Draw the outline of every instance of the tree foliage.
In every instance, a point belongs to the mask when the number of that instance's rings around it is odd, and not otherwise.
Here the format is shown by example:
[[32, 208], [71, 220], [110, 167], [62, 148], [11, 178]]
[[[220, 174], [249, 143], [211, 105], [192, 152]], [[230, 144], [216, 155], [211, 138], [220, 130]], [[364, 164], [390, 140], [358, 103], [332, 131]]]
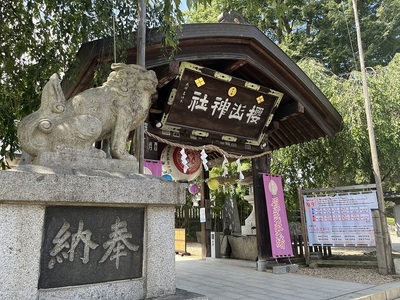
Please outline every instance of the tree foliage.
[[[317, 188], [372, 183], [374, 179], [372, 169], [369, 140], [365, 112], [361, 76], [359, 69], [354, 15], [351, 1], [328, 0], [324, 1], [288, 0], [251, 1], [225, 0], [215, 0], [211, 2], [212, 9], [207, 10], [205, 21], [211, 18], [216, 18], [220, 12], [234, 10], [242, 14], [248, 23], [255, 25], [280, 46], [300, 66], [327, 97], [343, 117], [343, 130], [333, 137], [328, 137], [282, 149], [273, 153], [271, 172], [283, 175], [288, 210], [292, 212], [298, 209], [298, 187]], [[381, 174], [385, 191], [398, 189], [400, 163], [397, 154], [400, 149], [399, 135], [400, 109], [398, 105], [400, 100], [399, 87], [400, 72], [399, 67], [400, 51], [398, 39], [400, 32], [400, 0], [385, 0], [377, 1], [358, 1], [358, 9], [365, 55], [365, 63], [368, 68], [368, 82], [372, 104], [372, 110]], [[200, 22], [202, 18], [201, 7], [196, 11], [189, 11], [188, 20]], [[207, 1], [196, 1], [203, 4]]]
[[[248, 193], [248, 187], [240, 184], [238, 171], [238, 166], [236, 162], [231, 162], [226, 165], [228, 172], [225, 177], [221, 177], [224, 173], [222, 166], [218, 166], [211, 169], [209, 176], [211, 178], [218, 178], [220, 184], [216, 190], [210, 190], [211, 208], [213, 210], [216, 212], [221, 212], [226, 201], [231, 200], [236, 201], [239, 217], [241, 224], [244, 224], [244, 220], [248, 217], [251, 212], [252, 208], [248, 202], [244, 200], [244, 196]], [[248, 160], [241, 160], [241, 170], [246, 171], [251, 169], [251, 162]]]
[[[360, 72], [354, 71], [345, 79], [339, 77], [330, 72], [320, 63], [312, 59], [305, 59], [298, 64], [331, 101], [343, 118], [343, 130], [333, 137], [326, 137], [306, 143], [274, 151], [271, 169], [273, 173], [282, 174], [286, 184], [286, 197], [293, 210], [297, 209], [298, 197], [297, 192], [298, 186], [308, 189], [374, 183], [369, 140]], [[397, 154], [400, 150], [400, 109], [398, 105], [400, 101], [400, 88], [398, 83], [400, 79], [400, 54], [396, 54], [391, 62], [386, 67], [369, 68], [368, 77], [368, 82], [379, 162], [384, 191], [398, 190], [400, 179], [400, 160]]]
[[[114, 34], [113, 17], [115, 15], [115, 32], [119, 54], [118, 61], [123, 62], [123, 54], [126, 44], [131, 44], [135, 42], [136, 37], [133, 33], [137, 26], [137, 0], [129, 0], [120, 1], [112, 0], [92, 0], [72, 1], [50, 0], [18, 0], [14, 1], [3, 1], [0, 7], [0, 14], [2, 18], [0, 26], [0, 139], [2, 143], [0, 153], [0, 160], [4, 169], [5, 165], [4, 157], [7, 148], [11, 157], [18, 146], [16, 135], [16, 121], [35, 110], [39, 107], [41, 90], [48, 79], [53, 73], [63, 73], [76, 63], [75, 56], [82, 43], [101, 38], [112, 40]], [[147, 29], [156, 27], [163, 32], [165, 45], [173, 46], [176, 51], [176, 28], [183, 20], [182, 14], [179, 8], [180, 0], [172, 1], [147, 1]]]
[[[199, 21], [201, 15], [207, 10], [207, 17], [203, 17], [203, 22], [208, 22], [211, 17], [215, 20], [215, 16], [224, 11], [233, 10], [242, 14], [248, 23], [255, 25], [280, 46], [293, 60], [297, 61], [305, 57], [312, 57], [320, 60], [324, 65], [337, 74], [349, 73], [353, 70], [358, 69], [356, 32], [353, 9], [351, 1], [328, 0], [324, 1], [292, 0], [245, 1], [237, 0], [215, 0], [211, 2], [212, 8], [203, 8], [208, 1], [197, 1], [191, 0], [191, 5], [196, 6], [199, 10], [190, 12], [188, 20], [193, 21]], [[400, 0], [367, 0], [358, 2], [362, 37], [364, 43], [365, 61], [367, 66], [374, 67], [380, 65], [386, 65], [400, 49], [398, 38], [400, 34]]]

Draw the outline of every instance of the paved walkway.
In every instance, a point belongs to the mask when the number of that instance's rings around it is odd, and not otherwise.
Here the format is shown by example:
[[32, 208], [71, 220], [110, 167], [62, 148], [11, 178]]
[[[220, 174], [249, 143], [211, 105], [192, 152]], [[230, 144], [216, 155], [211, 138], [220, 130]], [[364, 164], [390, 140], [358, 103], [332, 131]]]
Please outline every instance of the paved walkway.
[[[226, 259], [216, 259], [208, 258], [204, 260], [187, 257], [176, 256], [176, 265], [177, 275], [176, 280], [178, 289], [203, 295], [207, 297], [193, 299], [227, 300], [234, 299], [264, 299], [289, 300], [293, 299], [316, 300], [326, 300], [330, 299], [339, 300], [349, 299], [370, 300], [390, 300], [400, 298], [400, 282], [393, 282], [381, 285], [376, 285], [356, 283], [330, 279], [326, 279], [293, 273], [283, 274], [274, 274], [270, 271], [264, 272], [257, 271], [255, 262]], [[395, 243], [393, 248], [397, 250], [400, 244]]]
[[352, 299], [361, 299], [370, 300], [377, 299], [382, 300], [395, 299], [400, 296], [400, 282], [394, 282], [378, 286], [367, 284], [362, 284], [329, 279], [320, 278], [293, 273], [283, 274], [274, 274], [271, 272], [263, 272], [257, 271], [253, 262], [233, 260], [218, 259], [195, 260], [187, 258], [183, 258], [176, 261], [177, 278], [177, 288], [206, 296], [210, 300], [249, 299], [267, 299], [286, 300], [293, 299], [316, 300], [333, 299], [337, 300]]

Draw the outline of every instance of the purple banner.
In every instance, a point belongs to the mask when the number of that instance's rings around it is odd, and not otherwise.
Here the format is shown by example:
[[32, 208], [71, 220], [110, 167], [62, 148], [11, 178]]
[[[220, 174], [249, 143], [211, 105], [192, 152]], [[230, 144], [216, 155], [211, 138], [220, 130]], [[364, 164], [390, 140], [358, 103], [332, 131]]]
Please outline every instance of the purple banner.
[[274, 258], [294, 256], [293, 253], [286, 211], [282, 186], [281, 176], [275, 175], [263, 174], [263, 179], [266, 201], [267, 210], [270, 232], [272, 251], [272, 255]]
[[157, 176], [161, 176], [162, 174], [162, 162], [160, 161], [148, 160], [144, 160], [144, 174], [147, 174]]

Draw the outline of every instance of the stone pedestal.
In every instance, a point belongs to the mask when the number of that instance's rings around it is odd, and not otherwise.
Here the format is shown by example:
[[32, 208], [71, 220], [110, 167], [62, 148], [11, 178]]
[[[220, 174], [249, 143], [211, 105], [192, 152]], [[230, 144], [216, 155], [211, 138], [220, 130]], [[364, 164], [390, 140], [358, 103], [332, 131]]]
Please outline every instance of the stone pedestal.
[[231, 258], [247, 260], [256, 261], [257, 259], [258, 254], [257, 247], [257, 240], [256, 236], [237, 236], [231, 235], [229, 236], [228, 237], [229, 243], [231, 247]]
[[273, 273], [274, 274], [281, 274], [292, 273], [296, 273], [298, 270], [298, 265], [296, 264], [291, 264], [289, 265], [277, 265], [272, 267]]
[[228, 198], [230, 197], [226, 198], [223, 207], [223, 214], [225, 222], [225, 228], [230, 228], [231, 232], [236, 234], [240, 234], [241, 229], [239, 215], [238, 211], [237, 202], [235, 198]]
[[[143, 299], [174, 294], [176, 289], [175, 281], [174, 216], [175, 206], [185, 204], [185, 185], [169, 182], [152, 176], [95, 170], [60, 169], [41, 166], [21, 166], [12, 170], [0, 172], [0, 300], [23, 299]], [[67, 284], [61, 266], [68, 270], [77, 265], [87, 272], [86, 265], [92, 268], [83, 279], [82, 284]], [[117, 279], [124, 267], [127, 274], [121, 274], [123, 279], [101, 280], [101, 272]], [[128, 261], [133, 265], [134, 272], [124, 265]], [[106, 217], [112, 219], [111, 225], [107, 224]], [[78, 277], [83, 275], [78, 272], [70, 278]], [[107, 268], [111, 268], [115, 275], [110, 275]], [[137, 255], [129, 261], [129, 255]], [[100, 230], [105, 232], [100, 236]]]

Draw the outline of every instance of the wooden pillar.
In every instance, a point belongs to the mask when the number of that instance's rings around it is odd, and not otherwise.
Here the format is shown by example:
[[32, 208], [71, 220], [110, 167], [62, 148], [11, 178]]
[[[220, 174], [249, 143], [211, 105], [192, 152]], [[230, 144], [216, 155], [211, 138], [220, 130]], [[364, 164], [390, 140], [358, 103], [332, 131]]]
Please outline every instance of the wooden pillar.
[[206, 218], [207, 222], [205, 222], [201, 223], [201, 233], [202, 253], [202, 259], [206, 259], [206, 257], [211, 257], [211, 231], [210, 208], [210, 199], [209, 188], [207, 184], [205, 183], [204, 179], [209, 177], [207, 176], [209, 175], [208, 171], [204, 171], [203, 174], [202, 180], [203, 184], [202, 185], [202, 189], [200, 205], [201, 208], [205, 208], [206, 214]]
[[301, 222], [301, 226], [302, 236], [304, 244], [304, 254], [305, 260], [307, 267], [310, 263], [310, 250], [308, 246], [308, 236], [306, 220], [304, 204], [303, 196], [301, 188], [298, 188], [299, 203]]
[[388, 273], [386, 262], [385, 250], [383, 240], [383, 236], [382, 225], [380, 221], [380, 214], [378, 209], [371, 209], [373, 221], [375, 234], [376, 250], [376, 254], [378, 265], [378, 273], [380, 274], [387, 275]]
[[262, 173], [270, 173], [270, 157], [266, 155], [261, 157], [252, 159], [253, 186], [254, 192], [254, 205], [256, 220], [257, 243], [258, 255], [258, 271], [265, 271], [266, 266], [266, 262], [272, 255], [272, 249], [271, 245], [269, 228], [266, 204], [263, 182]]

